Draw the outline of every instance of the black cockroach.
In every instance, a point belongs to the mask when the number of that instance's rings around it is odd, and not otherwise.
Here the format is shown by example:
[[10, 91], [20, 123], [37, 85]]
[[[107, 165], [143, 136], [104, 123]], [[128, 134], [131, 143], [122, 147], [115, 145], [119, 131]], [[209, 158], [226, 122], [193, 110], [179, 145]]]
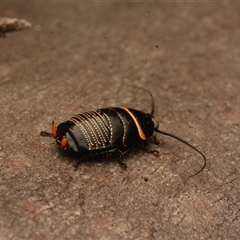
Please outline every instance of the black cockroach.
[[145, 91], [151, 96], [152, 104], [151, 113], [147, 113], [134, 109], [123, 107], [112, 107], [99, 109], [85, 112], [71, 117], [66, 121], [56, 126], [53, 120], [52, 125], [52, 134], [44, 131], [40, 132], [42, 136], [53, 136], [56, 140], [57, 144], [59, 144], [63, 150], [79, 153], [80, 157], [82, 158], [93, 155], [106, 154], [108, 153], [119, 152], [119, 156], [118, 161], [123, 168], [126, 169], [126, 164], [122, 162], [122, 156], [135, 145], [140, 142], [144, 142], [156, 132], [172, 137], [187, 145], [199, 153], [204, 158], [204, 163], [200, 170], [189, 177], [193, 177], [203, 170], [206, 165], [206, 158], [202, 152], [186, 141], [175, 135], [162, 131], [158, 129], [159, 124], [154, 115], [154, 101], [151, 93], [145, 89], [139, 88]]

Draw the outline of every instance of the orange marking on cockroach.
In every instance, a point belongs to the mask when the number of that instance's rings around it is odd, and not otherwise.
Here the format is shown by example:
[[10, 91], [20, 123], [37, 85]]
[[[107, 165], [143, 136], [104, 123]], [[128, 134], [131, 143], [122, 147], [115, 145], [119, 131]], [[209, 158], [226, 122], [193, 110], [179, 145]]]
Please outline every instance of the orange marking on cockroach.
[[67, 146], [68, 144], [67, 138], [65, 136], [64, 138], [62, 138], [61, 142], [61, 146], [64, 150]]
[[122, 107], [121, 108], [123, 109], [130, 115], [135, 123], [136, 126], [140, 137], [141, 139], [146, 140], [147, 138], [141, 126], [138, 121], [134, 115], [128, 108]]
[[53, 120], [52, 125], [52, 134], [55, 139], [57, 136], [57, 128], [55, 123], [54, 122]]

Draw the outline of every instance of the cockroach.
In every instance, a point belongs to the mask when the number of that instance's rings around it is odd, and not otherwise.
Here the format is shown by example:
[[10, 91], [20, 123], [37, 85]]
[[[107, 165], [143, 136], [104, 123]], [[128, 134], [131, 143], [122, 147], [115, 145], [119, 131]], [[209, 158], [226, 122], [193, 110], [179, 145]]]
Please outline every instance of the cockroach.
[[152, 136], [154, 132], [169, 136], [176, 139], [192, 148], [202, 156], [204, 160], [204, 163], [200, 170], [189, 177], [193, 177], [202, 171], [206, 165], [206, 158], [204, 154], [188, 142], [177, 136], [159, 129], [159, 124], [154, 115], [154, 110], [155, 106], [153, 96], [148, 90], [138, 87], [137, 87], [147, 92], [151, 97], [152, 105], [151, 113], [146, 113], [135, 109], [124, 107], [110, 107], [84, 112], [71, 117], [66, 121], [57, 126], [53, 120], [52, 125], [52, 133], [42, 131], [40, 136], [53, 136], [56, 140], [57, 144], [64, 150], [66, 151], [78, 153], [81, 159], [90, 156], [118, 152], [119, 154], [118, 162], [122, 168], [126, 169], [126, 165], [122, 160], [122, 156], [127, 152], [135, 145], [140, 142], [145, 142]]

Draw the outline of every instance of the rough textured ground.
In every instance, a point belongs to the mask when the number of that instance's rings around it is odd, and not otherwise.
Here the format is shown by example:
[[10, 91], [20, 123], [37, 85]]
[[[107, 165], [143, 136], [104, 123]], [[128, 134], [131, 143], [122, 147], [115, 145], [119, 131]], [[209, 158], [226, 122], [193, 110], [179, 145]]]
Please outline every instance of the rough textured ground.
[[[0, 16], [25, 19], [33, 24], [31, 29], [10, 33], [0, 40], [0, 111], [1, 117], [0, 134], [0, 239], [6, 239], [218, 239], [238, 239], [240, 232], [240, 181], [239, 177], [240, 163], [240, 139], [240, 41], [240, 3], [45, 3], [0, 3]], [[201, 157], [186, 146], [170, 138], [158, 135], [160, 146], [149, 144], [148, 148], [159, 150], [158, 157], [137, 149], [126, 156], [127, 171], [122, 170], [113, 158], [92, 160], [83, 163], [75, 170], [74, 165], [75, 161], [59, 151], [53, 139], [40, 137], [40, 130], [50, 130], [51, 121], [62, 122], [73, 114], [94, 108], [125, 105], [146, 111], [150, 110], [150, 99], [144, 92], [131, 88], [126, 84], [132, 84], [148, 89], [155, 96], [156, 116], [159, 120], [161, 129], [174, 133], [191, 142], [207, 155], [207, 166], [203, 172], [188, 180], [189, 176], [198, 170], [202, 163]]]

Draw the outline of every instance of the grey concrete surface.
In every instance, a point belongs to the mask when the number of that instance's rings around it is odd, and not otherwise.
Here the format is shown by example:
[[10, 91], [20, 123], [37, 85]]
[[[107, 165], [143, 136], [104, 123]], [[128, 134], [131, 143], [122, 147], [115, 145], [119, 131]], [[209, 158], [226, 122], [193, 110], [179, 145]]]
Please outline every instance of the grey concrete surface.
[[[240, 232], [240, 181], [239, 177], [240, 161], [240, 31], [240, 3], [234, 3], [63, 3], [2, 3], [0, 5], [0, 16], [25, 19], [32, 24], [32, 29], [6, 34], [6, 38], [0, 39], [0, 99], [1, 103], [0, 146], [0, 239], [216, 239], [238, 239]], [[41, 129], [50, 131], [52, 119], [58, 123], [79, 112], [102, 107], [124, 105], [146, 111], [150, 110], [150, 99], [144, 92], [131, 88], [129, 83], [148, 89], [155, 98], [156, 116], [159, 120], [161, 129], [171, 132], [189, 141], [207, 156], [207, 165], [203, 172], [192, 178], [187, 178], [201, 167], [202, 159], [198, 154], [174, 139], [159, 135], [160, 146], [149, 143], [148, 148], [159, 150], [159, 155], [154, 156], [136, 148], [125, 157], [127, 171], [122, 170], [113, 158], [94, 159], [83, 162], [78, 168], [74, 168], [75, 160], [60, 152], [53, 139], [39, 136]]]

